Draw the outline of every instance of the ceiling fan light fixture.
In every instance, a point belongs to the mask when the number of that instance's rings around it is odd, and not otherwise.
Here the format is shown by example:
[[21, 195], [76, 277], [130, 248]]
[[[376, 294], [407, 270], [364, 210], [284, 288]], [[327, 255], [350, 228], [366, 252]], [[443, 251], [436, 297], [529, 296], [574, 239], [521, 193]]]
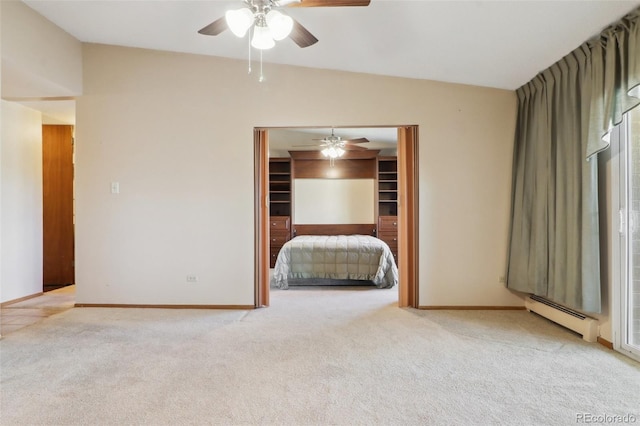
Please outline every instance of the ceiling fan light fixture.
[[345, 150], [340, 147], [330, 146], [321, 151], [322, 154], [326, 157], [333, 159], [340, 157], [345, 154]]
[[229, 28], [235, 36], [242, 38], [247, 32], [249, 28], [253, 25], [254, 21], [254, 15], [251, 10], [246, 8], [242, 8], [242, 9], [226, 11], [225, 15], [226, 21]]
[[292, 30], [293, 26], [293, 19], [290, 17], [276, 10], [271, 10], [266, 16], [266, 22], [271, 32], [271, 34], [274, 40], [279, 41], [284, 39], [289, 36]]
[[275, 42], [271, 31], [267, 24], [264, 13], [256, 14], [255, 22], [253, 30], [253, 37], [251, 43], [252, 46], [257, 49], [264, 50], [270, 49], [275, 46]]
[[275, 42], [272, 36], [271, 32], [269, 28], [265, 26], [260, 26], [256, 25], [254, 28], [253, 38], [252, 39], [251, 44], [255, 49], [265, 50], [273, 48], [275, 46]]

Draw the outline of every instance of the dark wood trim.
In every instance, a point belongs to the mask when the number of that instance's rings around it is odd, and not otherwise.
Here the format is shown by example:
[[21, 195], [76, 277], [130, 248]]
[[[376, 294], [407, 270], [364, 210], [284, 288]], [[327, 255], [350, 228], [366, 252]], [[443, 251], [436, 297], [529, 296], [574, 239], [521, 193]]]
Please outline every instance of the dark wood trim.
[[[290, 220], [291, 220], [290, 224], [293, 225], [295, 222], [295, 184], [294, 184], [296, 177], [295, 162], [292, 158], [290, 161], [291, 163], [290, 167], [291, 171], [290, 180], [291, 178], [291, 198], [290, 200], [291, 204], [290, 209]], [[268, 158], [268, 146], [267, 149], [266, 154]], [[290, 229], [290, 230], [292, 234], [292, 229]], [[269, 285], [266, 286], [269, 288]], [[268, 181], [267, 184], [268, 187]], [[268, 221], [267, 224], [268, 226]]]
[[[342, 157], [336, 159], [336, 162], [341, 161], [348, 159], [374, 159], [379, 155], [380, 150], [356, 150], [352, 151], [346, 151]], [[328, 159], [322, 155], [321, 151], [288, 151], [291, 157], [296, 160], [319, 160], [328, 161]]]
[[374, 179], [375, 179], [374, 186], [375, 184], [374, 193], [374, 219], [375, 217], [377, 221], [379, 217], [379, 163], [379, 159], [378, 157], [375, 161], [375, 168]]
[[419, 306], [418, 309], [423, 310], [525, 310], [527, 309], [523, 306], [469, 306], [455, 305], [449, 306], [444, 305], [440, 306]]
[[214, 309], [245, 310], [251, 310], [257, 307], [250, 305], [175, 305], [153, 304], [104, 304], [82, 303], [77, 303], [73, 306], [77, 308], [142, 308], [165, 309]]
[[613, 343], [605, 339], [600, 336], [597, 337], [597, 342], [602, 345], [608, 348], [609, 349], [613, 350]]
[[298, 224], [293, 226], [294, 232], [294, 236], [307, 235], [375, 235], [376, 228], [376, 224]]
[[268, 131], [263, 129], [254, 129], [254, 207], [255, 211], [254, 232], [254, 244], [255, 248], [254, 269], [254, 301], [255, 307], [260, 307], [269, 306], [269, 260], [270, 256], [269, 235], [269, 169], [268, 146]]
[[41, 292], [40, 292], [34, 294], [15, 299], [0, 303], [0, 307], [4, 307], [12, 304], [17, 303], [34, 298], [41, 296], [45, 293]]
[[419, 169], [418, 146], [418, 125], [398, 127], [398, 229], [399, 306], [416, 308], [419, 304], [418, 243], [419, 230], [418, 226], [419, 216], [419, 211], [418, 173]]
[[327, 159], [318, 160], [292, 159], [292, 173], [295, 179], [375, 179], [376, 159], [349, 159], [335, 160], [333, 167]]

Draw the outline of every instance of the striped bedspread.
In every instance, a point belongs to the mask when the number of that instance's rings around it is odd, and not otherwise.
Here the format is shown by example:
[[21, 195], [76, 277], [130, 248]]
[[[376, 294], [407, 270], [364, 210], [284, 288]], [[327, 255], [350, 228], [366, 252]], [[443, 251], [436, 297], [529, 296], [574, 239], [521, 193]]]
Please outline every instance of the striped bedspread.
[[379, 288], [389, 288], [395, 286], [398, 281], [398, 271], [392, 254], [386, 243], [374, 237], [365, 235], [313, 236], [298, 236], [289, 241], [281, 248], [276, 261], [272, 286], [283, 289], [288, 289], [288, 279], [321, 278], [335, 279], [370, 280]]

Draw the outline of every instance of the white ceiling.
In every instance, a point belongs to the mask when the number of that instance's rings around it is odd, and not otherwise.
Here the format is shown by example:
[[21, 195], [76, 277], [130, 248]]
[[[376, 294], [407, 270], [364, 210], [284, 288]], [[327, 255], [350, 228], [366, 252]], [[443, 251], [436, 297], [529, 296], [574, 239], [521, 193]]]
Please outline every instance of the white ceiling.
[[[614, 1], [450, 1], [372, 0], [368, 7], [313, 8], [290, 8], [285, 10], [321, 40], [311, 47], [301, 49], [289, 40], [282, 41], [263, 55], [266, 62], [452, 82], [514, 90], [607, 26], [640, 4], [640, 0]], [[24, 0], [25, 3], [81, 41], [228, 57], [245, 59], [247, 54], [247, 39], [237, 39], [229, 30], [216, 37], [199, 35], [198, 30], [223, 15], [227, 9], [241, 7], [241, 0], [133, 0], [127, 1], [105, 0]]]
[[[288, 156], [288, 151], [293, 150], [300, 151], [319, 150], [322, 142], [314, 139], [321, 139], [331, 135], [331, 128], [292, 128], [286, 129], [269, 129], [269, 150], [271, 156]], [[359, 144], [362, 148], [381, 150], [383, 155], [394, 155], [397, 148], [397, 137], [398, 131], [396, 127], [378, 127], [374, 128], [334, 128], [335, 135], [344, 139], [355, 139], [363, 137], [369, 139], [368, 143]]]

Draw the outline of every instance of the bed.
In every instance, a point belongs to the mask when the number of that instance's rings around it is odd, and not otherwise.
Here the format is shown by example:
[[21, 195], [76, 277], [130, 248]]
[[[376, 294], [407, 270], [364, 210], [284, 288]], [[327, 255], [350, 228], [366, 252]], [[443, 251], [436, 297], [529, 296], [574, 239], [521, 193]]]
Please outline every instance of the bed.
[[[304, 285], [311, 284], [333, 285], [337, 282], [343, 285], [351, 283], [362, 282], [382, 288], [394, 287], [398, 281], [398, 272], [392, 252], [385, 242], [365, 233], [375, 232], [374, 225], [362, 225], [358, 227], [344, 225], [340, 226], [330, 225], [295, 225], [296, 237], [284, 244], [279, 253], [276, 261], [272, 283], [274, 288], [287, 289], [291, 285]], [[356, 231], [353, 235], [348, 231]]]

